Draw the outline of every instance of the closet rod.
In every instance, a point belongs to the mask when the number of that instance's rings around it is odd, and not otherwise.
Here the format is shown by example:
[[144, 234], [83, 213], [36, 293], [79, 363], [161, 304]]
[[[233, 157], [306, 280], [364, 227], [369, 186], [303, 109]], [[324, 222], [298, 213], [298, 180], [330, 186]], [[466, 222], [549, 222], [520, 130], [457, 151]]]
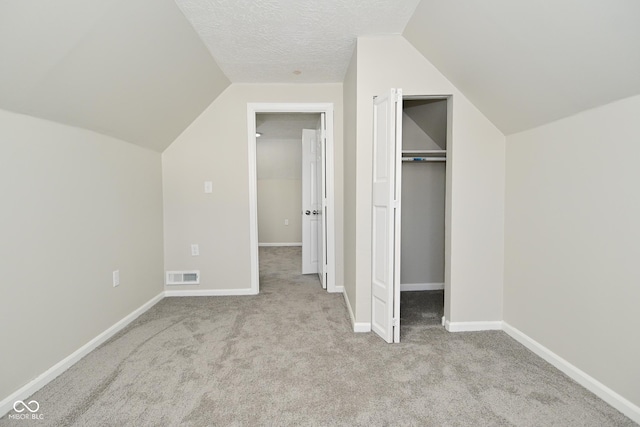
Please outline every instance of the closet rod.
[[446, 161], [446, 157], [402, 157], [402, 161], [425, 162], [429, 162]]

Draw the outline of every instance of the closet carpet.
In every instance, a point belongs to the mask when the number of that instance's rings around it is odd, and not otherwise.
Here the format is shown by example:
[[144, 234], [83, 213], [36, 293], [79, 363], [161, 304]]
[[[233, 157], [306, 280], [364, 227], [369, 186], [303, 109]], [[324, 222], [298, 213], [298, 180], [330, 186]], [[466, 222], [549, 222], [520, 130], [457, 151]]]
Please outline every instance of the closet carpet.
[[411, 291], [401, 292], [400, 304], [401, 322], [401, 342], [403, 338], [403, 333], [407, 328], [416, 326], [421, 328], [430, 326], [435, 327], [442, 327], [442, 318], [444, 314], [444, 291], [438, 290], [436, 291]]
[[260, 248], [261, 290], [258, 296], [166, 298], [118, 334], [31, 397], [39, 402], [43, 420], [32, 421], [0, 419], [0, 425], [77, 426], [309, 426], [600, 426], [632, 426], [632, 422], [502, 332], [448, 333], [441, 327], [412, 325], [403, 331], [403, 343], [388, 345], [372, 333], [353, 334], [342, 295], [323, 292], [316, 277], [300, 275], [300, 248]]

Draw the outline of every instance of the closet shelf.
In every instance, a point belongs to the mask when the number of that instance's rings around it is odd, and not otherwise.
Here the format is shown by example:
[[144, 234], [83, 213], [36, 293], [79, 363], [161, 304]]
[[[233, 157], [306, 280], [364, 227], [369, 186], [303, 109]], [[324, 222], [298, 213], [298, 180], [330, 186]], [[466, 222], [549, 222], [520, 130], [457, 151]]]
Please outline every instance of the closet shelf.
[[402, 152], [403, 155], [407, 154], [408, 155], [419, 154], [433, 156], [446, 156], [447, 151], [445, 150], [419, 150], [409, 149], [407, 150], [403, 149]]
[[446, 150], [402, 150], [402, 162], [439, 162], [446, 161]]
[[402, 161], [405, 162], [442, 162], [446, 161], [446, 157], [402, 157]]

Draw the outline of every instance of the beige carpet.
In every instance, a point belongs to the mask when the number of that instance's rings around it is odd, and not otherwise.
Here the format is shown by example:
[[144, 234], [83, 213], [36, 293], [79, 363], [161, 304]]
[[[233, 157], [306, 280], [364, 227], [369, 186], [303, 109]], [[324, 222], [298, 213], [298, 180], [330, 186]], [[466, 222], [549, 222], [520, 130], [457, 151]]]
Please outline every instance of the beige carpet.
[[440, 290], [436, 291], [413, 291], [401, 292], [400, 304], [401, 322], [401, 341], [402, 339], [402, 332], [408, 330], [407, 328], [415, 326], [423, 328], [428, 326], [441, 327], [444, 313], [444, 291]]
[[13, 421], [4, 416], [0, 425], [155, 426], [259, 425], [280, 426], [322, 425], [413, 426], [630, 426], [634, 423], [501, 332], [448, 333], [434, 323], [413, 322], [402, 331], [403, 343], [391, 346], [372, 334], [353, 334], [342, 295], [326, 294], [314, 276], [300, 276], [300, 248], [261, 248], [261, 292], [259, 296], [176, 298], [166, 298], [124, 330], [31, 397], [39, 402], [43, 421]]

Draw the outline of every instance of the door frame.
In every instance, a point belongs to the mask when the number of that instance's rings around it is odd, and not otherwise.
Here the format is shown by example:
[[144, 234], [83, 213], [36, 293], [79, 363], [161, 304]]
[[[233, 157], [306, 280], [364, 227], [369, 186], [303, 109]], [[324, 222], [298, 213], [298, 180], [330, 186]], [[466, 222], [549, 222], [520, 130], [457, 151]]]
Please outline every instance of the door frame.
[[325, 113], [326, 123], [326, 148], [325, 152], [327, 188], [327, 258], [326, 275], [328, 292], [341, 292], [342, 288], [337, 290], [335, 274], [336, 267], [335, 246], [335, 202], [334, 171], [334, 103], [247, 103], [248, 152], [249, 206], [250, 256], [251, 271], [250, 276], [252, 293], [259, 294], [259, 271], [257, 203], [256, 114], [263, 113]]
[[412, 94], [402, 93], [403, 104], [405, 100], [446, 100], [447, 114], [446, 127], [446, 156], [445, 187], [445, 231], [444, 242], [445, 246], [444, 267], [444, 312], [441, 321], [443, 326], [449, 331], [448, 325], [451, 314], [452, 301], [454, 298], [452, 290], [455, 287], [452, 282], [451, 246], [453, 225], [452, 216], [452, 177], [455, 142], [453, 132], [453, 105], [455, 101], [455, 95], [447, 92], [435, 94]]
[[[447, 105], [446, 134], [447, 141], [446, 152], [445, 201], [444, 282], [444, 315], [442, 319], [442, 324], [448, 331], [448, 317], [450, 310], [452, 294], [451, 289], [451, 240], [452, 166], [453, 130], [452, 126], [453, 108], [453, 95], [413, 95], [405, 94], [401, 88], [393, 88], [388, 95], [389, 99], [393, 99], [400, 104], [399, 115], [403, 114], [405, 100], [446, 100]], [[394, 183], [397, 207], [396, 212], [398, 220], [395, 224], [394, 244], [389, 256], [393, 261], [394, 276], [393, 281], [393, 308], [390, 319], [387, 312], [386, 323], [391, 325], [391, 331], [388, 326], [382, 333], [375, 331], [373, 327], [374, 322], [373, 267], [374, 261], [372, 259], [371, 320], [372, 330], [390, 343], [400, 343], [400, 280], [401, 224], [400, 220], [402, 203], [402, 163], [401, 156], [403, 137], [401, 117], [399, 120], [401, 124], [393, 130], [396, 140], [394, 164]], [[371, 140], [375, 140], [376, 96], [373, 100], [374, 133]], [[375, 152], [373, 152], [373, 169], [375, 172]], [[375, 225], [372, 220], [372, 232]], [[372, 257], [375, 255], [372, 246]], [[372, 194], [372, 208], [374, 202]]]

